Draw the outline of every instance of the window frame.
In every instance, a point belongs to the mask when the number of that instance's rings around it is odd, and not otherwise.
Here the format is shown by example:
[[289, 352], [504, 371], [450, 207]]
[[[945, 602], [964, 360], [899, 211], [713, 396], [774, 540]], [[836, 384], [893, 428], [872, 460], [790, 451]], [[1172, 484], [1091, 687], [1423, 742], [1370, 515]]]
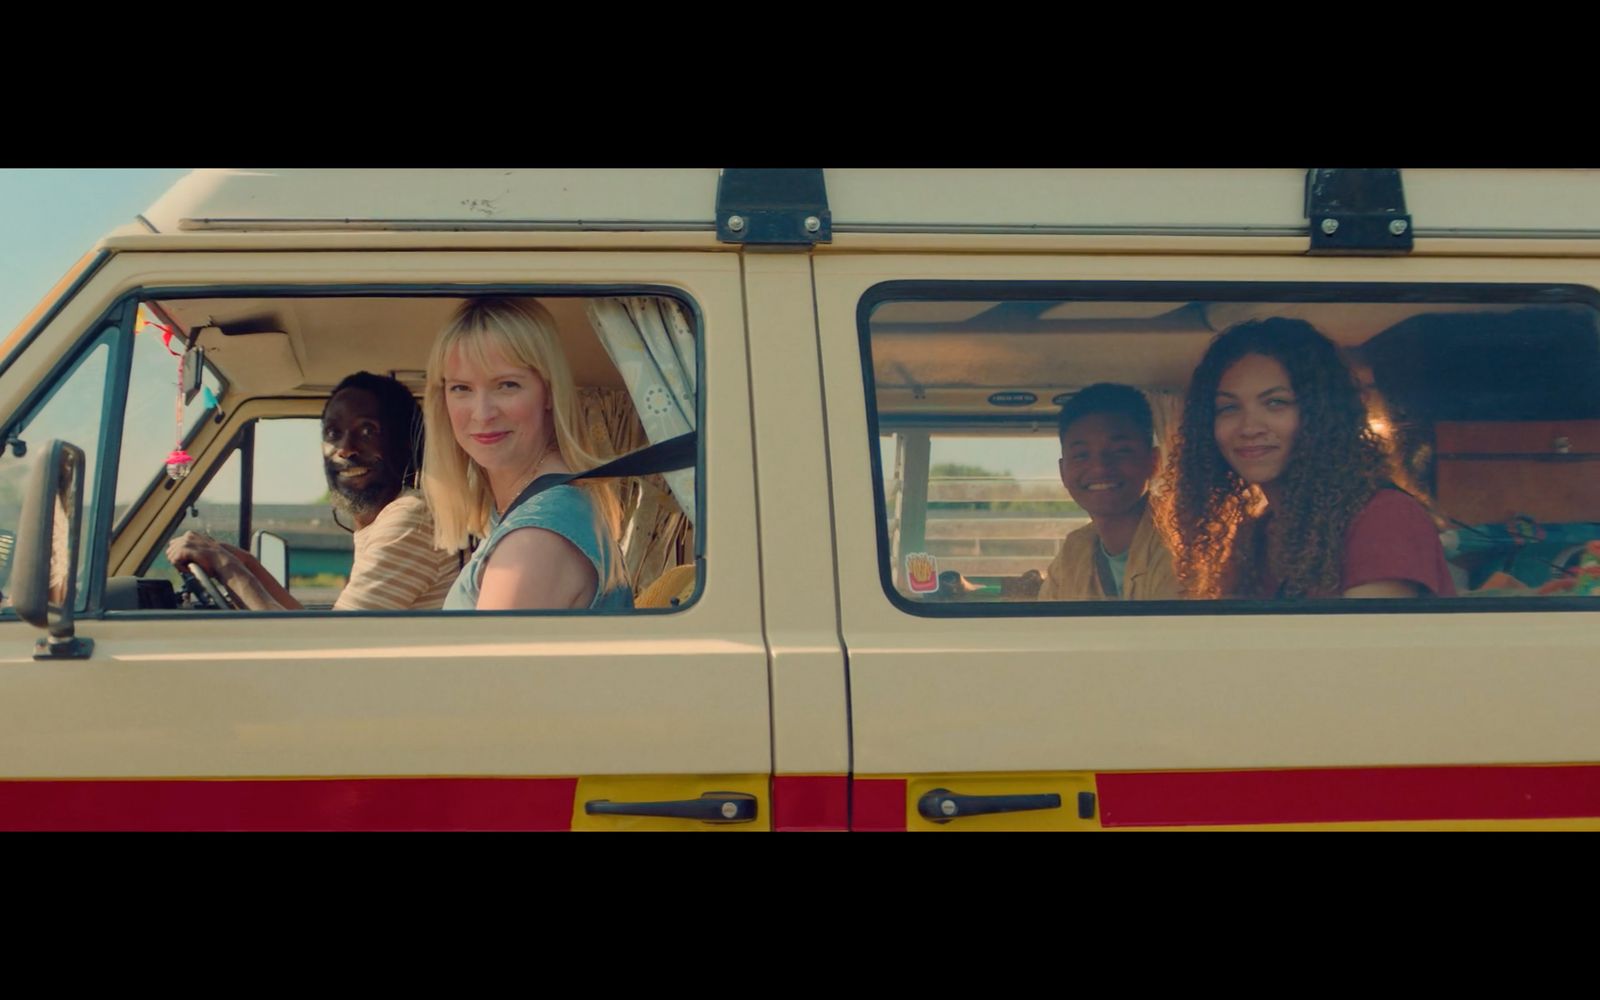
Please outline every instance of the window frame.
[[[875, 456], [884, 430], [879, 418], [872, 352], [871, 313], [880, 305], [892, 302], [1003, 301], [1218, 302], [1483, 304], [1506, 305], [1584, 305], [1595, 311], [1600, 324], [1600, 289], [1582, 284], [1509, 282], [1189, 281], [895, 279], [874, 284], [864, 291], [856, 306], [857, 331], [869, 447]], [[889, 603], [904, 614], [919, 618], [995, 619], [1024, 618], [1219, 616], [1274, 614], [1454, 614], [1488, 612], [1554, 613], [1600, 611], [1600, 598], [1586, 596], [1403, 598], [1224, 599], [1220, 600], [929, 602], [910, 600], [894, 586], [883, 463], [875, 460], [870, 468], [879, 583]], [[1037, 412], [1002, 412], [980, 418], [982, 426], [1034, 425], [1040, 421]]]
[[[139, 302], [204, 298], [475, 298], [492, 296], [590, 299], [630, 296], [669, 297], [685, 307], [696, 339], [696, 431], [705, 427], [705, 317], [699, 303], [686, 291], [668, 284], [536, 282], [466, 284], [461, 282], [393, 283], [334, 283], [314, 286], [271, 282], [173, 286], [155, 285], [134, 287], [120, 296], [108, 314], [119, 307], [136, 309]], [[530, 617], [574, 616], [598, 618], [676, 615], [696, 604], [706, 586], [703, 565], [707, 516], [705, 435], [697, 437], [695, 499], [698, 520], [694, 533], [694, 558], [698, 567], [695, 589], [687, 600], [673, 607], [604, 611], [557, 609], [501, 610], [350, 610], [336, 612], [343, 618], [443, 616]], [[104, 542], [87, 568], [95, 583], [91, 600], [80, 617], [143, 620], [191, 620], [194, 612], [182, 610], [106, 610], [102, 603], [111, 538], [109, 522], [102, 531]], [[125, 355], [115, 375], [119, 390], [117, 412], [124, 420], [132, 353], [132, 327], [123, 336]], [[254, 617], [267, 616], [284, 618], [323, 617], [335, 613], [325, 609], [292, 609], [288, 610], [239, 612]], [[203, 490], [240, 442], [232, 437], [198, 489]], [[136, 507], [147, 503], [161, 481], [158, 477]], [[140, 562], [140, 573], [146, 572], [154, 558], [153, 552]], [[120, 461], [121, 418], [117, 423], [118, 457]], [[176, 514], [165, 530], [169, 533], [177, 523]], [[49, 383], [53, 384], [58, 372], [53, 367]], [[103, 322], [88, 329], [103, 330]], [[105, 487], [114, 491], [114, 478]], [[80, 594], [87, 589], [80, 579]]]
[[[108, 420], [108, 414], [125, 412], [129, 369], [132, 361], [132, 324], [136, 321], [137, 297], [122, 294], [90, 322], [24, 398], [12, 417], [0, 429], [0, 436], [9, 443], [19, 427], [27, 427], [54, 398], [92, 352], [103, 343], [108, 349], [99, 428], [93, 445], [95, 467], [93, 480], [84, 484], [87, 500], [84, 506], [95, 517], [84, 516], [79, 529], [84, 534], [80, 542], [81, 573], [77, 585], [77, 616], [92, 615], [102, 604], [106, 576], [104, 570], [110, 547], [110, 522], [114, 513], [114, 485], [122, 435], [122, 421]], [[43, 320], [27, 341], [13, 353], [0, 372], [43, 330]]]

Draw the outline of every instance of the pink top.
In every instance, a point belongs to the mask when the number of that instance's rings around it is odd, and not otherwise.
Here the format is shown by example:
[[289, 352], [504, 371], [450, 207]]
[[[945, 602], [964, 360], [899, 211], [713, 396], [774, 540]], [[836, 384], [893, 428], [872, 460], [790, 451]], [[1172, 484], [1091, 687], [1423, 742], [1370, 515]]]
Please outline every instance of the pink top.
[[[1413, 497], [1399, 489], [1385, 488], [1379, 490], [1351, 523], [1346, 534], [1341, 562], [1340, 594], [1359, 585], [1381, 581], [1397, 580], [1416, 584], [1433, 596], [1454, 597], [1456, 592], [1441, 546], [1436, 526], [1421, 504]], [[1262, 585], [1258, 596], [1271, 597], [1277, 594], [1281, 582], [1265, 564], [1264, 546], [1257, 550], [1260, 554]], [[1264, 532], [1264, 519], [1257, 529]]]

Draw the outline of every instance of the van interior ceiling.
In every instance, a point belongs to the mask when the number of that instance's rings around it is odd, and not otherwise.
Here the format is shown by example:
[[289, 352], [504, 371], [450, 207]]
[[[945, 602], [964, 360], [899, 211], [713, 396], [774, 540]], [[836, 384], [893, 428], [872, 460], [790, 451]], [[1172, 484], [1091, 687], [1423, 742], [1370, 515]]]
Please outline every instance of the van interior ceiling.
[[[236, 297], [157, 300], [156, 306], [174, 320], [186, 339], [196, 330], [216, 329], [200, 334], [210, 360], [227, 381], [250, 395], [326, 393], [344, 377], [356, 371], [422, 373], [434, 339], [464, 299], [460, 297], [329, 296], [325, 297]], [[585, 315], [586, 297], [546, 296], [534, 298], [554, 316], [575, 382], [580, 386], [621, 389], [624, 382]]]

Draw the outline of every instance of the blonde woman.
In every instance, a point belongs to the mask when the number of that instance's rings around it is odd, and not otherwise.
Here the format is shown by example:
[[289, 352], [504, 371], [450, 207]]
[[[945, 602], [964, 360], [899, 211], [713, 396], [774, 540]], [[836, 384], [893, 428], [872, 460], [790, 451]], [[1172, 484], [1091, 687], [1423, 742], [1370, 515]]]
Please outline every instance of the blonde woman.
[[597, 480], [548, 488], [504, 514], [508, 505], [536, 478], [548, 474], [580, 472], [601, 464], [580, 414], [575, 389], [550, 313], [534, 302], [486, 298], [466, 301], [439, 336], [428, 361], [425, 397], [426, 451], [421, 482], [435, 520], [435, 545], [445, 549], [465, 547], [469, 533], [482, 539], [445, 600], [444, 610], [567, 609], [614, 610], [633, 606], [617, 546], [621, 510], [609, 481]]

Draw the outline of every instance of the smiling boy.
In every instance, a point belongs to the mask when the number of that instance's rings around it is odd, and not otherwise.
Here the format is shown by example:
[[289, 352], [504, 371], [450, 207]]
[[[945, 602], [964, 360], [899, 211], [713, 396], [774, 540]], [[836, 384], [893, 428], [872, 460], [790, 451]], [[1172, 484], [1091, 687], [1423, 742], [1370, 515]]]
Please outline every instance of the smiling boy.
[[1048, 571], [1039, 595], [1039, 600], [1178, 599], [1180, 594], [1170, 555], [1151, 519], [1147, 491], [1159, 461], [1159, 449], [1154, 447], [1153, 418], [1149, 403], [1137, 389], [1121, 384], [1099, 383], [1083, 389], [1063, 406], [1058, 424], [1062, 456], [1059, 462], [1060, 479], [1074, 501], [1091, 517], [1091, 523], [1068, 534]]

